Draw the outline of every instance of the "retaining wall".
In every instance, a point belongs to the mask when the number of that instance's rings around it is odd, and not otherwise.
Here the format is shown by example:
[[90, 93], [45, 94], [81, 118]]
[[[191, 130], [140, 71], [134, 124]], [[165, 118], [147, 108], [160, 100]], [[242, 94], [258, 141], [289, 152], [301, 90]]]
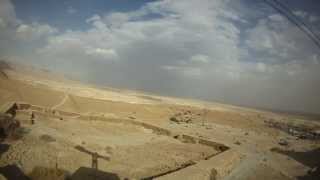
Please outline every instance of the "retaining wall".
[[[62, 120], [66, 117], [71, 117], [76, 118], [80, 120], [93, 121], [100, 121], [116, 123], [128, 123], [134, 125], [141, 126], [147, 129], [151, 129], [155, 133], [161, 135], [169, 136], [179, 140], [184, 143], [188, 143], [199, 144], [212, 147], [218, 151], [222, 152], [230, 149], [225, 145], [208, 140], [202, 139], [188, 135], [184, 134], [178, 134], [171, 131], [154, 125], [139, 121], [130, 119], [110, 118], [102, 116], [84, 115], [72, 112], [68, 112], [59, 110], [55, 110], [38, 106], [28, 104], [24, 103], [20, 103], [16, 106], [21, 109], [15, 110], [20, 114], [30, 115], [30, 110], [35, 115], [37, 119], [46, 118], [53, 118]], [[29, 114], [27, 114], [27, 110], [29, 110]]]

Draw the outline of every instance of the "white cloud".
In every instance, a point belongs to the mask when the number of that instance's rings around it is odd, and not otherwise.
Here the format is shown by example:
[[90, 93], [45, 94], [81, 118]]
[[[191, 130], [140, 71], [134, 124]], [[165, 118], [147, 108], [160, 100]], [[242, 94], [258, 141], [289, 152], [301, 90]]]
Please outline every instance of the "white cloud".
[[99, 57], [103, 59], [113, 59], [117, 57], [117, 54], [115, 50], [113, 49], [108, 49], [97, 48], [93, 49], [87, 49], [85, 52], [87, 55]]
[[115, 60], [118, 56], [117, 52], [112, 47], [109, 43], [102, 40], [107, 40], [107, 35], [103, 35], [104, 31], [97, 27], [97, 29], [87, 32], [69, 31], [63, 34], [55, 36], [51, 36], [48, 40], [48, 44], [44, 47], [39, 48], [37, 51], [39, 55], [45, 56], [50, 59], [54, 60], [55, 59], [68, 59], [71, 61], [76, 59], [89, 60]]
[[[35, 55], [29, 55], [32, 60], [34, 56], [61, 71], [79, 75], [82, 79], [117, 86], [157, 92], [170, 95], [200, 97], [208, 99], [215, 99], [223, 102], [288, 109], [301, 110], [319, 111], [320, 104], [310, 100], [320, 97], [318, 92], [314, 92], [311, 85], [320, 84], [319, 75], [319, 54], [315, 46], [309, 41], [307, 37], [280, 15], [268, 13], [252, 23], [245, 19], [242, 13], [255, 13], [243, 5], [241, 11], [230, 8], [229, 3], [241, 3], [234, 0], [182, 0], [176, 1], [165, 0], [147, 3], [138, 10], [129, 12], [116, 12], [92, 15], [85, 21], [89, 27], [85, 30], [75, 30], [59, 31], [50, 25], [35, 23], [29, 24], [17, 21], [13, 9], [10, 16], [0, 16], [6, 26], [10, 22], [17, 22], [14, 28], [15, 37], [21, 37], [20, 40], [30, 38], [35, 39], [40, 38], [48, 40], [45, 44], [37, 47]], [[242, 27], [239, 23], [244, 23], [246, 27]]]
[[269, 19], [273, 21], [281, 21], [281, 22], [285, 21], [285, 18], [279, 14], [273, 14], [269, 16]]
[[[46, 54], [52, 54], [49, 59], [63, 59], [82, 62], [89, 59], [102, 60], [116, 60], [117, 68], [108, 70], [112, 75], [123, 72], [116, 77], [130, 77], [130, 80], [121, 80], [126, 87], [137, 88], [145, 90], [149, 89], [158, 91], [178, 85], [182, 89], [181, 93], [188, 94], [199, 93], [207, 98], [221, 99], [230, 102], [260, 106], [279, 107], [288, 107], [287, 101], [294, 99], [298, 102], [303, 102], [298, 96], [304, 92], [293, 84], [305, 85], [305, 76], [310, 76], [306, 69], [311, 67], [307, 63], [303, 63], [300, 58], [313, 56], [315, 52], [310, 48], [311, 44], [301, 32], [280, 15], [272, 14], [260, 19], [254, 27], [247, 30], [242, 30], [233, 23], [236, 21], [248, 23], [240, 17], [239, 12], [235, 12], [227, 8], [227, 1], [194, 1], [190, 0], [174, 1], [165, 0], [149, 3], [137, 11], [127, 12], [115, 12], [104, 15], [94, 15], [85, 21], [93, 26], [87, 31], [72, 31], [52, 37], [47, 46], [39, 49], [45, 50]], [[271, 96], [275, 96], [280, 100], [272, 103], [269, 100]], [[148, 14], [160, 14], [154, 19], [148, 19]], [[289, 95], [285, 95], [287, 86], [291, 88]], [[287, 99], [287, 97], [294, 94], [296, 98]], [[307, 101], [304, 101], [307, 107], [311, 107]], [[244, 45], [240, 46], [240, 41], [245, 41]], [[164, 80], [161, 87], [156, 86]], [[242, 31], [245, 36], [239, 36]], [[253, 92], [258, 96], [252, 97]], [[292, 82], [294, 78], [299, 82]], [[299, 109], [303, 107], [290, 107]], [[204, 89], [196, 89], [197, 86]], [[283, 81], [287, 82], [285, 87]]]
[[58, 31], [57, 29], [46, 24], [33, 23], [31, 24], [21, 24], [17, 27], [16, 32], [16, 36], [19, 38], [26, 40], [36, 39], [41, 37], [57, 33]]
[[297, 52], [302, 51], [299, 48], [310, 46], [310, 41], [306, 38], [304, 33], [302, 32], [296, 27], [288, 22], [284, 19], [280, 21], [280, 18], [274, 18], [276, 16], [272, 16], [273, 18], [269, 18], [269, 20], [261, 19], [254, 28], [247, 30], [247, 36], [246, 43], [249, 48], [260, 53], [259, 59], [264, 60], [278, 61], [280, 64], [284, 59], [285, 61], [289, 60], [290, 61], [296, 58]]
[[101, 20], [101, 17], [98, 15], [96, 14], [86, 20], [87, 23], [93, 22], [94, 21]]
[[94, 27], [96, 28], [91, 30], [96, 30], [103, 31], [107, 30], [107, 25], [104, 23], [99, 15], [96, 14], [86, 20], [86, 22], [93, 25], [93, 27]]
[[[10, 45], [14, 46], [14, 45], [22, 43], [24, 43], [19, 41], [21, 40], [27, 40], [29, 41], [38, 40], [41, 38], [47, 38], [47, 36], [52, 35], [58, 32], [57, 28], [51, 26], [47, 24], [41, 24], [37, 22], [30, 23], [24, 23], [19, 19], [16, 16], [16, 15], [13, 4], [8, 0], [0, 0], [0, 27], [1, 29], [0, 38], [3, 42], [10, 41], [10, 43], [6, 44], [7, 48], [0, 49], [0, 51], [6, 51], [9, 49], [14, 49], [14, 47], [10, 47]], [[29, 45], [32, 46], [34, 45]]]
[[[70, 35], [82, 42], [80, 49], [86, 49], [86, 46], [90, 46], [96, 49], [112, 49], [120, 53], [122, 54], [114, 53], [125, 58], [129, 56], [130, 52], [141, 53], [139, 45], [148, 45], [146, 52], [149, 48], [153, 50], [171, 48], [177, 55], [182, 56], [179, 60], [186, 61], [192, 60], [204, 63], [210, 59], [214, 61], [237, 61], [239, 52], [237, 46], [239, 31], [232, 23], [222, 21], [214, 10], [218, 10], [222, 7], [223, 3], [216, 1], [204, 1], [203, 4], [196, 1], [159, 1], [161, 2], [150, 3], [139, 10], [126, 13], [114, 12], [102, 17], [99, 15], [94, 15], [85, 21], [93, 26], [92, 28], [84, 32], [65, 33], [51, 38], [69, 38]], [[45, 49], [53, 51], [67, 51], [66, 47], [55, 41], [50, 41]], [[142, 17], [148, 12], [161, 14], [164, 16], [158, 19], [146, 20]], [[194, 6], [198, 6], [203, 10], [191, 16], [187, 12], [192, 10]], [[157, 57], [150, 59], [141, 58], [140, 62], [147, 61], [156, 61]], [[195, 54], [201, 54], [203, 53], [207, 55], [199, 56], [191, 57]], [[171, 14], [178, 14], [178, 16], [171, 16]], [[225, 51], [230, 48], [233, 51]], [[176, 62], [172, 61], [169, 65]], [[220, 42], [215, 44], [211, 42]], [[154, 62], [161, 64], [163, 62]], [[180, 55], [178, 53], [185, 53]]]

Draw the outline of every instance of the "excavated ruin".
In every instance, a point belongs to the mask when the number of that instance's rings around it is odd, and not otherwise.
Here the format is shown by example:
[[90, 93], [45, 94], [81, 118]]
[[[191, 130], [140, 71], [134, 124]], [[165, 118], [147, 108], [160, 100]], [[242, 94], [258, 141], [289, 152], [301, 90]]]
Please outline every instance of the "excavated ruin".
[[[150, 166], [143, 166], [137, 171], [131, 170], [135, 166], [125, 165], [128, 169], [122, 167], [113, 169], [115, 173], [122, 177], [132, 177], [140, 179], [153, 179], [158, 178], [162, 179], [174, 175], [178, 172], [182, 171], [187, 168], [201, 167], [207, 161], [216, 161], [214, 158], [227, 151], [230, 151], [229, 147], [219, 143], [185, 134], [180, 134], [164, 128], [133, 119], [120, 119], [101, 116], [86, 115], [78, 113], [65, 111], [37, 106], [26, 103], [15, 102], [8, 106], [5, 112], [8, 116], [13, 117], [19, 121], [24, 126], [31, 127], [32, 130], [43, 121], [51, 121], [55, 123], [62, 123], [66, 121], [82, 121], [86, 123], [103, 123], [108, 125], [132, 127], [142, 129], [147, 132], [141, 136], [152, 136], [152, 138], [160, 140], [144, 142], [141, 140], [142, 149], [138, 148], [140, 146], [134, 146], [126, 148], [126, 152], [131, 149], [130, 154], [127, 160], [140, 161], [135, 157], [143, 156], [144, 160], [140, 159], [146, 164], [150, 164]], [[79, 145], [74, 146], [76, 150], [83, 152], [92, 157], [92, 168], [97, 169], [98, 171], [98, 159], [103, 158], [99, 161], [106, 161], [107, 165], [110, 160], [109, 157], [117, 162], [117, 158], [122, 159], [114, 155], [108, 153], [107, 157], [100, 154], [107, 154], [93, 150], [87, 150], [86, 148], [90, 149], [84, 141]], [[162, 151], [168, 153], [169, 157], [163, 157], [164, 160], [168, 160], [170, 162], [148, 162], [148, 160], [157, 160], [153, 153], [157, 154], [157, 148], [159, 148], [159, 153], [165, 156]], [[208, 176], [217, 176], [211, 172], [215, 172], [217, 174], [215, 169], [210, 165], [209, 167], [201, 168], [209, 173]], [[182, 154], [186, 154], [186, 158], [179, 155], [172, 163], [171, 153]], [[52, 142], [57, 141], [48, 135], [42, 135], [39, 139], [48, 139], [52, 140], [47, 142]], [[153, 149], [156, 152], [149, 152], [144, 149], [147, 148], [154, 148], [151, 146], [158, 147]], [[129, 171], [130, 172], [121, 174], [121, 172]], [[165, 147], [167, 151], [160, 150]], [[232, 157], [228, 159], [233, 159], [236, 157]], [[230, 154], [234, 153], [232, 150]], [[122, 154], [118, 152], [119, 156]], [[116, 137], [116, 135], [111, 135]]]

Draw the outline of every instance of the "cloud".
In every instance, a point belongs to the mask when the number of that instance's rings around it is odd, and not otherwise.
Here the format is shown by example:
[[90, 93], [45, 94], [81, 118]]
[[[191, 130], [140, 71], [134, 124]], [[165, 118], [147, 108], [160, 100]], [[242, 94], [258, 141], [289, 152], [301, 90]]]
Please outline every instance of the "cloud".
[[115, 12], [110, 14], [106, 16], [105, 15], [104, 21], [107, 25], [115, 27], [118, 27], [129, 20], [130, 19], [130, 15], [126, 13]]
[[284, 17], [279, 14], [273, 14], [268, 17], [268, 18], [273, 21], [277, 21], [281, 22], [285, 21], [285, 17]]
[[90, 56], [102, 57], [100, 58], [104, 59], [113, 59], [118, 56], [117, 55], [116, 51], [113, 49], [108, 49], [97, 48], [93, 49], [87, 49], [85, 53]]
[[255, 59], [259, 61], [265, 61], [281, 63], [285, 63], [289, 61], [299, 61], [297, 62], [307, 61], [313, 56], [319, 54], [319, 50], [307, 36], [294, 25], [290, 23], [287, 19], [279, 17], [278, 15], [271, 15], [266, 19], [260, 19], [254, 27], [246, 31], [246, 44], [250, 50], [251, 54], [255, 54]]
[[297, 16], [301, 18], [306, 18], [308, 15], [308, 13], [304, 11], [294, 11], [293, 13]]
[[16, 32], [16, 36], [24, 40], [28, 40], [37, 39], [41, 37], [46, 36], [57, 33], [58, 31], [57, 29], [46, 24], [33, 23], [31, 24], [21, 24], [17, 27]]
[[[58, 33], [58, 29], [47, 24], [39, 23], [35, 21], [31, 23], [26, 23], [19, 19], [16, 15], [14, 7], [10, 0], [0, 0], [0, 54], [7, 57], [24, 57], [28, 54], [32, 54], [31, 52], [42, 42], [44, 42], [47, 37], [56, 33]], [[13, 58], [18, 59], [20, 58]]]
[[[110, 49], [121, 52], [122, 60], [125, 62], [131, 53], [140, 53], [141, 47], [145, 48], [145, 51], [153, 51], [158, 49], [159, 57], [166, 56], [166, 51], [170, 48], [173, 56], [167, 58], [169, 62], [163, 62], [175, 64], [178, 61], [185, 61], [200, 53], [208, 54], [205, 56], [213, 56], [212, 60], [216, 60], [220, 61], [227, 60], [237, 60], [237, 43], [239, 30], [230, 23], [224, 22], [220, 20], [214, 15], [210, 17], [212, 11], [206, 10], [207, 14], [195, 14], [192, 19], [182, 16], [178, 18], [170, 15], [176, 14], [180, 11], [189, 16], [185, 11], [181, 11], [180, 6], [185, 6], [191, 8], [189, 1], [177, 3], [169, 1], [158, 3], [150, 3], [145, 7], [133, 12], [125, 13], [114, 12], [102, 17], [99, 15], [94, 15], [85, 21], [93, 26], [86, 32], [69, 32], [50, 38], [53, 39], [67, 39], [71, 37], [81, 42], [81, 49], [85, 49], [89, 46], [100, 49]], [[49, 48], [53, 51], [66, 51], [65, 46], [61, 45], [59, 41], [50, 40], [48, 46], [56, 48]], [[167, 12], [166, 16], [149, 20], [144, 20], [145, 11], [156, 14]], [[144, 57], [138, 61], [153, 61], [162, 65], [162, 61], [156, 62], [157, 57], [147, 59]], [[231, 53], [226, 51], [226, 47], [235, 49]], [[179, 59], [169, 60], [173, 57], [179, 55]], [[219, 41], [219, 44], [213, 44], [212, 41]], [[209, 8], [220, 8], [211, 5]], [[204, 57], [198, 57], [198, 62], [200, 58], [204, 61]], [[203, 8], [207, 9], [207, 6], [202, 5]], [[165, 50], [160, 54], [161, 49]], [[176, 6], [176, 10], [171, 8]], [[193, 2], [195, 5], [199, 3]], [[206, 2], [210, 5], [210, 1]], [[144, 47], [146, 45], [149, 47]]]
[[[166, 95], [192, 97], [243, 105], [303, 111], [320, 112], [320, 102], [318, 88], [320, 81], [319, 67], [320, 57], [317, 47], [312, 44], [305, 35], [283, 17], [267, 9], [251, 10], [253, 8], [234, 0], [181, 0], [177, 1], [164, 0], [147, 3], [137, 10], [126, 12], [109, 12], [98, 14], [93, 14], [82, 22], [89, 27], [85, 29], [60, 30], [47, 24], [18, 22], [12, 6], [11, 16], [0, 16], [6, 26], [8, 21], [16, 22], [14, 38], [19, 35], [19, 42], [28, 37], [46, 41], [33, 49], [27, 59], [41, 59], [41, 61], [29, 60], [38, 63], [42, 63], [51, 68], [80, 78], [86, 81], [118, 87], [150, 91]], [[259, 3], [256, 8], [260, 7]]]
[[3, 27], [12, 26], [17, 24], [18, 22], [19, 24], [19, 20], [17, 20], [15, 12], [14, 7], [10, 1], [11, 0], [0, 0], [0, 11], [1, 23]]
[[297, 16], [304, 21], [306, 21], [310, 23], [314, 23], [320, 20], [319, 16], [316, 15], [312, 13], [309, 13], [305, 11], [294, 11], [293, 13]]

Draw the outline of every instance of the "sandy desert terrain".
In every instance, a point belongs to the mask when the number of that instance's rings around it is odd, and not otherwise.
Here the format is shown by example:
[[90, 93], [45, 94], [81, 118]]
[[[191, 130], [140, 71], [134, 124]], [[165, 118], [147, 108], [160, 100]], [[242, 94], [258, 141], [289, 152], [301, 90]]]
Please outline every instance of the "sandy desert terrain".
[[140, 92], [97, 87], [57, 77], [47, 72], [20, 68], [13, 68], [2, 64], [0, 78], [0, 96], [1, 120], [7, 119], [19, 122], [20, 127], [15, 129], [12, 138], [3, 129], [0, 133], [3, 137], [0, 146], [0, 179], [140, 179], [185, 179], [204, 180], [225, 179], [249, 180], [264, 179], [269, 180], [296, 179], [301, 180], [320, 179], [320, 119], [310, 119], [258, 110], [202, 101], [158, 96]]

